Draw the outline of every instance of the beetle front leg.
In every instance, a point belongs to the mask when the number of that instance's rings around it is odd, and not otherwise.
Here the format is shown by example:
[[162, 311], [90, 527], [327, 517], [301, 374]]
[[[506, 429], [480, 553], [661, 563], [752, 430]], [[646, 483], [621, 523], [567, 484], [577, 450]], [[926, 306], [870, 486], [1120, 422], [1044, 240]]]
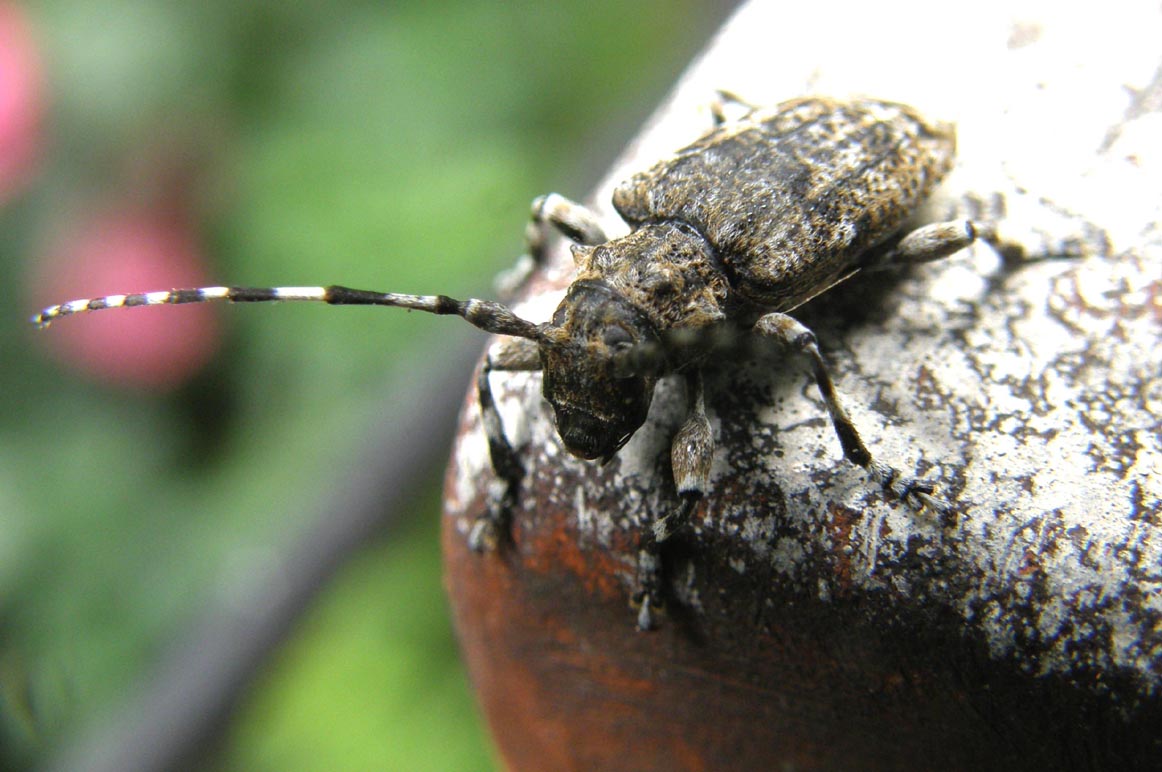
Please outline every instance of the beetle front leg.
[[934, 485], [904, 474], [899, 470], [874, 458], [860, 437], [857, 430], [840, 401], [836, 389], [819, 350], [814, 334], [798, 321], [785, 314], [774, 312], [761, 317], [754, 326], [753, 331], [805, 355], [810, 359], [814, 376], [846, 458], [853, 463], [865, 469], [869, 474], [885, 491], [918, 510], [928, 506], [943, 517], [951, 512], [951, 504], [933, 495]]
[[483, 425], [488, 443], [491, 462], [497, 478], [490, 490], [490, 500], [486, 511], [475, 519], [468, 537], [469, 548], [478, 552], [495, 549], [501, 539], [509, 537], [513, 509], [525, 469], [504, 432], [502, 423], [492, 392], [489, 377], [493, 371], [538, 371], [541, 366], [538, 350], [534, 341], [521, 338], [506, 339], [487, 355], [477, 377], [477, 390]]
[[552, 229], [576, 243], [592, 246], [604, 243], [608, 240], [595, 213], [587, 207], [555, 193], [536, 197], [531, 206], [531, 215], [525, 231], [526, 253], [519, 258], [516, 265], [499, 276], [495, 282], [502, 297], [512, 296], [530, 275], [545, 262], [548, 238]]
[[693, 510], [709, 490], [709, 479], [714, 446], [713, 433], [705, 411], [703, 381], [701, 371], [695, 370], [687, 376], [690, 408], [687, 419], [672, 441], [671, 458], [675, 486], [680, 499], [677, 509], [655, 522], [644, 536], [639, 551], [636, 582], [638, 586], [632, 601], [638, 608], [638, 628], [643, 631], [653, 628], [653, 609], [662, 606], [662, 563], [660, 557], [660, 545], [688, 522]]

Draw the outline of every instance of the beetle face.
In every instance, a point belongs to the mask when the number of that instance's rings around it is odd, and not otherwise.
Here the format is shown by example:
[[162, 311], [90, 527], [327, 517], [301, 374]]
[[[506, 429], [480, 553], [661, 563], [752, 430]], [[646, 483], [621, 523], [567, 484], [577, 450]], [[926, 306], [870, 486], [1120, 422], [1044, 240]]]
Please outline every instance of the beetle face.
[[557, 328], [556, 335], [540, 344], [543, 372], [543, 394], [554, 409], [557, 429], [565, 446], [572, 454], [585, 459], [610, 459], [645, 421], [657, 379], [653, 373], [615, 376], [614, 357], [640, 343], [657, 341], [657, 336], [647, 319], [627, 301], [602, 282], [581, 281], [575, 283], [554, 314], [553, 326]]

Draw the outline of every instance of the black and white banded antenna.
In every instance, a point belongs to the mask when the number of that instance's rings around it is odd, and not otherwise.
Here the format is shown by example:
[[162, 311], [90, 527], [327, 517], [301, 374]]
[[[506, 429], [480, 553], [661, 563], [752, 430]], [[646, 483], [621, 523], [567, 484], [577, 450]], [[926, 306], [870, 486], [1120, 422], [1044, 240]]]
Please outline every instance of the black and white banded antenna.
[[259, 302], [318, 302], [333, 305], [368, 305], [397, 307], [442, 315], [457, 315], [485, 332], [538, 340], [543, 338], [549, 326], [536, 324], [518, 316], [502, 303], [476, 299], [458, 300], [442, 295], [428, 296], [378, 292], [333, 285], [326, 286], [246, 288], [221, 286], [114, 295], [76, 300], [47, 307], [30, 319], [33, 324], [42, 329], [63, 317], [109, 309], [216, 302], [244, 303]]

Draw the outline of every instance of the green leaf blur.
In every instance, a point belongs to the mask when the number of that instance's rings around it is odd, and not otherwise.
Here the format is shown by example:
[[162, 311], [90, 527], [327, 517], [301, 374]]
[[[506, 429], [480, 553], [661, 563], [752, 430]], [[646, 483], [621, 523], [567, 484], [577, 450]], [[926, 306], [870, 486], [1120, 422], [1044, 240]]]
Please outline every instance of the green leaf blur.
[[[45, 355], [47, 333], [24, 329], [37, 262], [75, 214], [103, 202], [149, 198], [171, 165], [180, 171], [179, 198], [216, 282], [244, 285], [335, 283], [403, 292], [491, 295], [490, 278], [516, 258], [530, 199], [550, 190], [581, 198], [702, 42], [724, 9], [692, 0], [525, 2], [255, 2], [141, 3], [128, 0], [42, 0], [24, 5], [42, 53], [48, 105], [41, 168], [21, 196], [0, 205], [0, 302], [7, 310], [0, 346], [0, 767], [22, 769], [40, 764], [81, 728], [111, 714], [166, 649], [206, 607], [240, 593], [265, 556], [294, 542], [337, 470], [359, 463], [356, 453], [394, 378], [438, 354], [456, 321], [373, 309], [234, 307], [220, 309], [224, 346], [208, 368], [173, 393], [120, 389], [96, 383]], [[353, 559], [267, 668], [211, 764], [238, 770], [479, 770], [495, 764], [456, 651], [439, 580], [437, 463], [407, 527]]]

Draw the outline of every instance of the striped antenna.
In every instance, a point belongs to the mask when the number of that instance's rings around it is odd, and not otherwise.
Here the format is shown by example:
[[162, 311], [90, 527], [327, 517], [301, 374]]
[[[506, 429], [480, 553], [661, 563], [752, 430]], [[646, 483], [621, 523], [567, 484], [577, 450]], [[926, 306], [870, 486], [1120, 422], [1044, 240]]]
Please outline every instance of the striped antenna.
[[39, 328], [46, 328], [54, 321], [63, 317], [105, 309], [212, 302], [319, 302], [335, 305], [372, 305], [398, 307], [443, 315], [456, 315], [487, 332], [537, 340], [543, 337], [546, 326], [533, 323], [516, 316], [507, 306], [496, 302], [474, 299], [461, 301], [443, 295], [427, 296], [376, 292], [337, 286], [322, 287], [283, 287], [261, 288], [211, 287], [116, 295], [76, 300], [46, 308], [31, 318], [31, 322]]

